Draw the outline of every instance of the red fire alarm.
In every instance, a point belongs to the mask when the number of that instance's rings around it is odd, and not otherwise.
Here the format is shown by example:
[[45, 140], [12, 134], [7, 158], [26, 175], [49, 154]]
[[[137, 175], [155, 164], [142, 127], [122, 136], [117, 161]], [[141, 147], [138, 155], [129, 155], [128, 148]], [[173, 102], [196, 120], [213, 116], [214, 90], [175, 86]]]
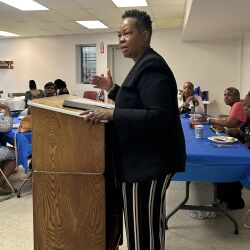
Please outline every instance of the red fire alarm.
[[100, 44], [100, 53], [103, 54], [104, 52], [104, 43], [102, 41]]

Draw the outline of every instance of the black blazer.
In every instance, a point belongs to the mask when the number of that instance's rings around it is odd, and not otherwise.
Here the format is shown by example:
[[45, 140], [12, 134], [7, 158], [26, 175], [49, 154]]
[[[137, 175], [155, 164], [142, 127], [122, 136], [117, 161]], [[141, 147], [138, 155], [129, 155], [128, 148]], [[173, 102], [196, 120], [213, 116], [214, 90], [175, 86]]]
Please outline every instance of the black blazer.
[[116, 160], [115, 165], [116, 173], [121, 181], [132, 182], [148, 180], [156, 178], [161, 175], [175, 172], [184, 171], [186, 158], [184, 137], [180, 121], [177, 100], [177, 88], [175, 79], [171, 70], [163, 58], [151, 48], [146, 51], [142, 57], [133, 67], [127, 76], [121, 87], [116, 85], [115, 89], [109, 93], [109, 97], [115, 101], [115, 107], [113, 121], [116, 134], [115, 153]]

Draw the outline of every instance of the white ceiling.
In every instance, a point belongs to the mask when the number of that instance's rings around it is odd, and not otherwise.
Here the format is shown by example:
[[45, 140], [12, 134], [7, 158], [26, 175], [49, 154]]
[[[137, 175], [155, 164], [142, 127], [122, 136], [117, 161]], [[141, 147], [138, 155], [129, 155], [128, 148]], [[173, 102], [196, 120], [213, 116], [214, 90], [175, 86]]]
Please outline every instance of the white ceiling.
[[[23, 37], [66, 35], [107, 32], [116, 32], [122, 15], [127, 8], [117, 8], [111, 0], [35, 0], [50, 9], [49, 11], [21, 11], [0, 2], [0, 30], [18, 34]], [[147, 0], [149, 6], [138, 8], [149, 13], [153, 21], [153, 29], [168, 28], [183, 28], [183, 34], [182, 41], [196, 41], [239, 37], [250, 31], [250, 0]], [[95, 30], [90, 30], [73, 21], [82, 20], [97, 20], [101, 21], [110, 28], [107, 29]], [[0, 40], [5, 38], [0, 36]]]
[[197, 41], [217, 39], [222, 39], [239, 37], [244, 36], [245, 33], [250, 32], [250, 0], [189, 0], [192, 2], [190, 14], [188, 15], [185, 27], [183, 27], [183, 34], [182, 41]]
[[[64, 35], [81, 34], [103, 32], [116, 32], [122, 15], [126, 8], [117, 8], [111, 0], [35, 0], [51, 10], [45, 11], [22, 11], [0, 2], [0, 30], [17, 34], [23, 37], [45, 36]], [[139, 9], [144, 10], [150, 15], [153, 21], [153, 29], [164, 28], [176, 28], [182, 26], [186, 0], [147, 0], [149, 6], [140, 8]], [[101, 21], [110, 28], [107, 29], [95, 30], [90, 30], [73, 21], [82, 20], [96, 20], [96, 19]]]

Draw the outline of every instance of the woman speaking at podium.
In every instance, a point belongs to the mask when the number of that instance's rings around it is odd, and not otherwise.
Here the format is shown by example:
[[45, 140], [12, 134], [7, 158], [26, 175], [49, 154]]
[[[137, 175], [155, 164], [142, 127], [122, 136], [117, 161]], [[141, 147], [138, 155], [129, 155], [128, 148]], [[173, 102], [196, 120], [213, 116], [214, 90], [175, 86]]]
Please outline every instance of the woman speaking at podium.
[[124, 57], [132, 58], [135, 64], [120, 87], [113, 83], [110, 71], [107, 72], [107, 76], [93, 76], [92, 83], [96, 88], [100, 88], [109, 92], [108, 97], [115, 101], [115, 108], [111, 110], [89, 110], [82, 113], [87, 121], [94, 123], [104, 120], [113, 121], [115, 133], [115, 170], [117, 178], [122, 183], [124, 217], [128, 242], [128, 249], [165, 249], [164, 209], [165, 194], [174, 173], [185, 170], [185, 144], [179, 116], [177, 101], [177, 87], [173, 73], [163, 58], [150, 47], [150, 43], [152, 31], [152, 22], [150, 16], [145, 12], [137, 10], [128, 10], [123, 14], [118, 33], [119, 44]]

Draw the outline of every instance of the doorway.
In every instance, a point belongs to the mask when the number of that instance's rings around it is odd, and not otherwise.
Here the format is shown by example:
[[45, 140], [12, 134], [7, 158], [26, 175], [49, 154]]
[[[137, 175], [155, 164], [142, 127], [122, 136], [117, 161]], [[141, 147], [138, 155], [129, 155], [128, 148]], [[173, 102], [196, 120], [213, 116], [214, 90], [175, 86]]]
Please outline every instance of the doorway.
[[122, 54], [121, 50], [118, 45], [109, 45], [108, 48], [108, 66], [111, 72], [111, 73], [113, 80], [116, 84], [121, 85], [125, 79], [127, 75], [131, 69], [134, 65], [134, 63], [132, 59], [130, 58], [124, 58], [123, 54]]

